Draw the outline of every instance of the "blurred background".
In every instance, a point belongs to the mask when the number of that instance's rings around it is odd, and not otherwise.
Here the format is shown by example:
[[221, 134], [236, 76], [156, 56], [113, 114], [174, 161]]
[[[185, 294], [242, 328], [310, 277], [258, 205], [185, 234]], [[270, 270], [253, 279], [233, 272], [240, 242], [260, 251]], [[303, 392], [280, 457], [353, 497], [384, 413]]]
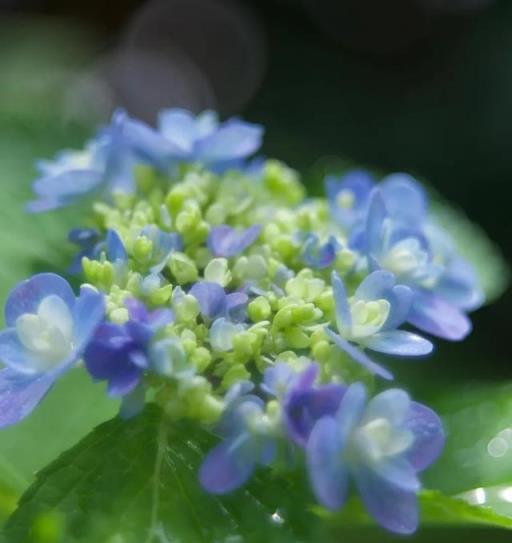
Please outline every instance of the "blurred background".
[[[511, 184], [512, 180], [512, 2], [508, 0], [159, 0], [73, 0], [0, 0], [0, 294], [1, 300], [16, 281], [43, 265], [59, 268], [69, 248], [63, 248], [62, 221], [73, 223], [72, 211], [39, 219], [22, 215], [21, 204], [28, 194], [35, 158], [52, 155], [60, 147], [80, 146], [95, 124], [107, 120], [115, 107], [120, 106], [151, 123], [162, 106], [182, 106], [197, 112], [211, 107], [225, 116], [237, 114], [267, 127], [263, 153], [282, 159], [301, 172], [311, 194], [321, 194], [323, 174], [350, 165], [366, 166], [382, 172], [406, 171], [424, 180], [481, 226], [500, 247], [509, 261], [512, 256]], [[497, 303], [474, 314], [475, 333], [462, 345], [439, 345], [439, 363], [399, 370], [419, 400], [435, 397], [437, 385], [457, 387], [462, 379], [481, 383], [511, 380], [512, 370], [509, 342], [512, 308], [512, 296], [506, 293]], [[484, 537], [480, 531], [459, 530], [438, 535], [453, 540]], [[505, 541], [506, 533], [486, 532], [487, 541]], [[354, 541], [386, 537], [357, 532]], [[426, 529], [417, 538], [428, 541], [434, 534]]]

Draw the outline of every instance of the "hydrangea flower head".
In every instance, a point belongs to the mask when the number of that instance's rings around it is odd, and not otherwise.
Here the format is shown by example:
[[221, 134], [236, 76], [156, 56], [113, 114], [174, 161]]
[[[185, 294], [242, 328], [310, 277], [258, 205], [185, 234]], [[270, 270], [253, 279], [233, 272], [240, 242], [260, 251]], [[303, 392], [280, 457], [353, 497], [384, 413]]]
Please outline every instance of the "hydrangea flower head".
[[82, 153], [64, 153], [54, 162], [41, 164], [41, 176], [33, 185], [38, 198], [31, 208], [40, 211], [61, 207], [90, 194], [99, 198], [84, 221], [69, 233], [69, 240], [79, 247], [71, 269], [83, 283], [78, 298], [64, 279], [53, 274], [37, 274], [14, 289], [6, 304], [6, 330], [0, 333], [0, 360], [6, 367], [0, 371], [0, 426], [11, 425], [29, 414], [59, 377], [83, 357], [90, 380], [105, 382], [107, 394], [121, 399], [121, 416], [134, 417], [150, 402], [159, 405], [166, 424], [196, 425], [211, 431], [217, 441], [203, 459], [197, 478], [205, 491], [222, 495], [240, 488], [261, 468], [272, 478], [303, 465], [309, 476], [313, 498], [333, 511], [342, 507], [352, 486], [356, 488], [369, 513], [386, 529], [400, 533], [412, 533], [418, 522], [417, 495], [421, 487], [418, 474], [436, 458], [445, 442], [440, 420], [430, 409], [413, 401], [402, 389], [394, 388], [369, 397], [367, 391], [386, 385], [393, 376], [376, 357], [419, 358], [432, 353], [433, 343], [409, 329], [410, 325], [437, 337], [460, 340], [472, 329], [467, 313], [484, 302], [476, 274], [459, 253], [457, 246], [431, 213], [426, 190], [407, 174], [392, 174], [379, 181], [375, 175], [358, 169], [326, 180], [327, 198], [306, 198], [298, 173], [279, 161], [260, 158], [247, 162], [261, 145], [262, 128], [234, 118], [222, 123], [212, 111], [196, 115], [180, 109], [162, 110], [156, 129], [119, 112]]

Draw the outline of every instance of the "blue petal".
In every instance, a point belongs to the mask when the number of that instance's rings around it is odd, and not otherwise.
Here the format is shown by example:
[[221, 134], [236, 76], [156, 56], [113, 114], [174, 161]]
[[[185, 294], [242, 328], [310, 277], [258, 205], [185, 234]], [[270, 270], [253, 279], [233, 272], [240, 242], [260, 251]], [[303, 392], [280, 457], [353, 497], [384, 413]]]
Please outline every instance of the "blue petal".
[[345, 441], [348, 440], [355, 426], [359, 424], [363, 416], [367, 399], [366, 389], [362, 383], [356, 382], [348, 387], [339, 405], [336, 415], [336, 419], [340, 434]]
[[143, 385], [139, 383], [136, 388], [122, 398], [119, 414], [121, 418], [125, 419], [129, 419], [135, 416], [140, 413], [143, 409], [145, 404], [145, 390]]
[[200, 468], [199, 473], [199, 479], [202, 486], [206, 491], [215, 494], [226, 494], [236, 489], [241, 486], [249, 479], [255, 468], [255, 460], [250, 454], [247, 458], [242, 454], [240, 454], [239, 449], [233, 447], [232, 441], [229, 440], [215, 447], [207, 456]]
[[371, 273], [367, 276], [364, 279], [355, 291], [355, 298], [368, 301], [384, 298], [386, 294], [395, 284], [395, 277], [393, 273], [382, 270], [378, 270]]
[[391, 330], [374, 334], [365, 341], [365, 346], [369, 349], [383, 353], [400, 356], [421, 356], [426, 355], [432, 352], [433, 346], [431, 342], [425, 339], [420, 336], [407, 331], [399, 330]]
[[104, 296], [90, 287], [82, 286], [80, 293], [73, 308], [74, 332], [75, 350], [80, 353], [85, 347], [104, 318], [105, 312], [105, 301]]
[[244, 322], [247, 318], [247, 311], [248, 297], [246, 293], [240, 292], [235, 292], [227, 295], [226, 298], [226, 313], [230, 320], [234, 322]]
[[17, 372], [28, 376], [38, 374], [37, 368], [44, 367], [46, 361], [37, 359], [34, 353], [27, 350], [20, 342], [15, 328], [0, 331], [0, 361], [7, 366]]
[[76, 196], [81, 196], [89, 193], [96, 189], [103, 181], [103, 172], [90, 169], [79, 169], [75, 170], [70, 170], [57, 174], [40, 178], [35, 181], [33, 185], [33, 189], [36, 194], [47, 199], [54, 199], [73, 198]]
[[383, 179], [379, 186], [382, 193], [387, 211], [392, 218], [406, 223], [415, 224], [420, 223], [425, 217], [427, 210], [427, 204], [425, 192], [418, 182], [414, 178], [407, 174], [401, 173], [396, 173], [388, 176]]
[[224, 289], [217, 283], [203, 281], [197, 283], [190, 289], [189, 294], [195, 297], [199, 303], [200, 309], [202, 316], [210, 319], [214, 319], [225, 311], [226, 303], [226, 295]]
[[420, 490], [421, 485], [414, 468], [406, 458], [399, 456], [386, 458], [382, 461], [377, 463], [373, 468], [378, 476], [380, 477], [390, 484], [405, 491], [416, 492]]
[[457, 341], [464, 339], [470, 333], [472, 326], [468, 317], [456, 307], [432, 293], [416, 291], [412, 307], [408, 317], [408, 321], [421, 330], [428, 333], [448, 340]]
[[39, 306], [43, 299], [50, 295], [55, 295], [62, 299], [71, 311], [75, 302], [75, 297], [69, 283], [61, 277], [52, 273], [40, 273], [18, 284], [11, 292], [6, 302], [5, 311], [5, 319], [7, 326], [15, 326], [17, 318], [22, 315], [28, 313], [36, 314]]
[[453, 305], [465, 311], [471, 311], [476, 309], [481, 306], [485, 299], [485, 297], [475, 273], [473, 269], [468, 263], [461, 259], [455, 259], [450, 265], [435, 288], [436, 293]]
[[292, 368], [287, 363], [279, 362], [274, 365], [265, 369], [263, 377], [263, 382], [261, 387], [266, 393], [277, 397], [281, 396], [286, 392], [296, 375]]
[[411, 406], [411, 401], [409, 396], [404, 390], [398, 389], [389, 389], [380, 393], [370, 400], [366, 409], [364, 418], [364, 422], [368, 422], [374, 419], [380, 418], [384, 418], [390, 421], [393, 426], [402, 426], [405, 422], [410, 412]]
[[107, 232], [106, 240], [107, 250], [107, 258], [112, 262], [120, 261], [124, 262], [127, 261], [128, 257], [125, 247], [119, 235], [115, 230], [109, 229]]
[[369, 512], [380, 525], [389, 531], [402, 534], [410, 534], [417, 530], [419, 515], [416, 493], [412, 491], [406, 491], [389, 483], [371, 470], [361, 467], [354, 470], [355, 482], [362, 500]]
[[383, 223], [387, 216], [387, 212], [382, 195], [378, 189], [374, 189], [370, 197], [370, 202], [367, 217], [365, 235], [366, 253], [372, 255], [379, 254], [382, 245], [383, 227]]
[[258, 237], [261, 231], [261, 225], [254, 225], [244, 230], [237, 230], [227, 225], [221, 225], [212, 228], [209, 234], [207, 244], [210, 250], [215, 257], [231, 257], [243, 251], [253, 243]]
[[161, 134], [184, 154], [192, 153], [196, 141], [200, 136], [197, 129], [195, 116], [190, 112], [186, 110], [178, 108], [162, 110], [158, 116], [158, 126]]
[[412, 306], [414, 295], [412, 289], [404, 285], [395, 285], [387, 295], [386, 298], [390, 303], [390, 311], [382, 330], [391, 330], [396, 328], [406, 321]]
[[348, 495], [349, 481], [347, 470], [341, 458], [345, 443], [340, 433], [337, 421], [331, 417], [324, 417], [315, 424], [308, 441], [306, 451], [309, 477], [313, 491], [319, 503], [331, 510], [341, 509]]
[[333, 295], [335, 303], [336, 315], [336, 321], [338, 329], [341, 333], [346, 328], [350, 328], [352, 325], [352, 319], [349, 305], [345, 287], [342, 280], [334, 270], [331, 275], [331, 280], [333, 291]]
[[414, 434], [415, 440], [411, 448], [407, 453], [407, 457], [417, 471], [422, 471], [435, 461], [442, 451], [445, 443], [445, 436], [440, 418], [429, 408], [421, 404], [412, 401], [404, 426]]
[[235, 120], [231, 120], [223, 124], [218, 130], [197, 143], [195, 148], [196, 158], [201, 161], [208, 164], [223, 161], [244, 158], [254, 153], [260, 148], [263, 132], [262, 127]]
[[0, 428], [14, 424], [28, 416], [44, 397], [52, 386], [57, 376], [46, 374], [33, 377], [24, 376], [8, 368], [0, 370]]
[[333, 340], [335, 344], [345, 352], [356, 362], [360, 364], [373, 374], [377, 375], [388, 380], [393, 380], [393, 375], [387, 370], [372, 360], [362, 351], [326, 327], [325, 331], [329, 337]]

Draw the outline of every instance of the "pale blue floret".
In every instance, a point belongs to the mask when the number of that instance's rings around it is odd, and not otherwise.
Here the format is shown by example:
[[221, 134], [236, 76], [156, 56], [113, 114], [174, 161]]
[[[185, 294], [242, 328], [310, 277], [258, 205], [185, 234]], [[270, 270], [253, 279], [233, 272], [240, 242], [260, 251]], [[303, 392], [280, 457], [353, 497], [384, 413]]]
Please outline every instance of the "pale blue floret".
[[385, 378], [392, 378], [391, 374], [371, 360], [365, 353], [353, 345], [382, 353], [400, 356], [422, 356], [430, 353], [433, 347], [431, 343], [423, 338], [410, 332], [397, 329], [408, 317], [414, 293], [407, 286], [397, 285], [393, 274], [379, 269], [367, 276], [356, 290], [353, 296], [349, 299], [343, 282], [336, 272], [332, 272], [332, 283], [336, 309], [336, 326], [338, 334], [327, 328], [328, 335], [340, 348], [371, 371]]
[[239, 163], [257, 151], [261, 145], [263, 129], [257, 125], [250, 124], [234, 118], [220, 124], [216, 113], [207, 110], [196, 116], [190, 112], [182, 109], [166, 109], [159, 114], [157, 131], [140, 121], [130, 120], [127, 131], [128, 142], [140, 158], [165, 171], [178, 162], [197, 163], [216, 170], [222, 170]]
[[335, 236], [330, 236], [326, 241], [322, 243], [317, 235], [313, 233], [308, 233], [303, 241], [302, 257], [305, 264], [310, 267], [316, 269], [323, 269], [332, 265], [336, 258], [336, 254], [340, 248], [340, 244], [337, 240]]
[[[387, 193], [376, 188], [372, 194], [369, 207], [365, 233], [362, 239], [362, 250], [367, 255], [370, 268], [375, 269], [381, 268], [393, 272], [401, 283], [408, 285], [413, 290], [414, 295], [408, 321], [423, 331], [446, 339], [455, 340], [463, 339], [471, 330], [471, 323], [465, 312], [476, 308], [483, 302], [483, 295], [473, 270], [456, 252], [446, 233], [426, 219], [424, 200], [419, 188], [402, 179], [388, 183]], [[389, 195], [394, 194], [396, 202]]]
[[6, 303], [5, 312], [6, 329], [0, 332], [0, 360], [7, 366], [0, 371], [0, 427], [16, 423], [28, 415], [41, 400], [58, 378], [78, 361], [96, 329], [104, 317], [104, 297], [90, 287], [83, 286], [77, 298], [68, 283], [56, 274], [45, 273], [36, 275], [20, 284], [11, 292]]
[[313, 490], [318, 501], [330, 510], [340, 510], [348, 497], [350, 482], [353, 481], [368, 511], [381, 526], [393, 532], [407, 534], [415, 531], [418, 524], [417, 493], [421, 486], [417, 474], [431, 464], [439, 455], [444, 445], [444, 434], [441, 422], [435, 413], [425, 406], [410, 400], [406, 392], [398, 389], [390, 389], [376, 396], [367, 403], [366, 392], [363, 384], [357, 383], [350, 386], [344, 395], [335, 414], [321, 417], [314, 426], [307, 442], [306, 451], [309, 476]]
[[130, 193], [134, 191], [134, 181], [132, 172], [133, 158], [126, 145], [124, 134], [127, 118], [126, 114], [118, 110], [114, 115], [110, 126], [104, 130], [81, 151], [63, 151], [57, 155], [54, 161], [40, 161], [38, 167], [40, 176], [34, 181], [33, 186], [37, 199], [27, 204], [27, 209], [32, 212], [43, 212], [70, 205], [76, 202], [81, 198], [102, 190], [112, 193], [117, 192]]

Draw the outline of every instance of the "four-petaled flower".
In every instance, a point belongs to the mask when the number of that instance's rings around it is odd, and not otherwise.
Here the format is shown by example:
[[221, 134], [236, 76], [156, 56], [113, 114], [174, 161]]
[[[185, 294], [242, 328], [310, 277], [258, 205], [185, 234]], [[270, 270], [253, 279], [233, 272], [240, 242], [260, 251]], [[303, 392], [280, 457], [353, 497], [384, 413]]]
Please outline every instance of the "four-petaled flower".
[[389, 372], [371, 360], [364, 352], [353, 345], [382, 353], [400, 356], [422, 356], [430, 353], [434, 347], [429, 341], [414, 333], [396, 329], [406, 321], [411, 307], [413, 293], [409, 287], [395, 284], [395, 276], [391, 273], [380, 269], [369, 274], [357, 288], [353, 296], [349, 299], [343, 282], [336, 272], [332, 272], [332, 283], [336, 312], [336, 323], [338, 334], [326, 327], [326, 333], [335, 343], [355, 360], [374, 373], [388, 379], [393, 378]]
[[212, 111], [205, 111], [196, 116], [189, 112], [181, 109], [169, 109], [161, 112], [158, 119], [158, 131], [139, 121], [132, 120], [128, 121], [127, 136], [130, 145], [142, 159], [164, 170], [179, 162], [198, 163], [218, 171], [236, 165], [257, 151], [261, 145], [263, 130], [260, 126], [247, 123], [235, 118], [220, 123], [216, 114]]
[[357, 383], [350, 386], [344, 395], [335, 414], [322, 416], [315, 424], [309, 436], [306, 447], [308, 470], [313, 490], [318, 501], [328, 509], [335, 510], [342, 508], [348, 495], [350, 481], [353, 480], [367, 509], [379, 524], [390, 531], [405, 534], [414, 532], [418, 523], [417, 491], [421, 488], [417, 473], [429, 466], [439, 456], [444, 444], [444, 435], [441, 422], [436, 414], [424, 405], [411, 401], [406, 392], [398, 389], [391, 389], [377, 395], [367, 403], [366, 392], [363, 384]]
[[78, 297], [75, 296], [69, 284], [60, 276], [50, 273], [42, 273], [22, 282], [11, 292], [6, 303], [5, 312], [6, 329], [0, 333], [0, 359], [7, 367], [0, 371], [0, 427], [13, 424], [30, 414], [60, 376], [76, 364], [104, 316], [104, 297], [91, 287], [83, 286]]

